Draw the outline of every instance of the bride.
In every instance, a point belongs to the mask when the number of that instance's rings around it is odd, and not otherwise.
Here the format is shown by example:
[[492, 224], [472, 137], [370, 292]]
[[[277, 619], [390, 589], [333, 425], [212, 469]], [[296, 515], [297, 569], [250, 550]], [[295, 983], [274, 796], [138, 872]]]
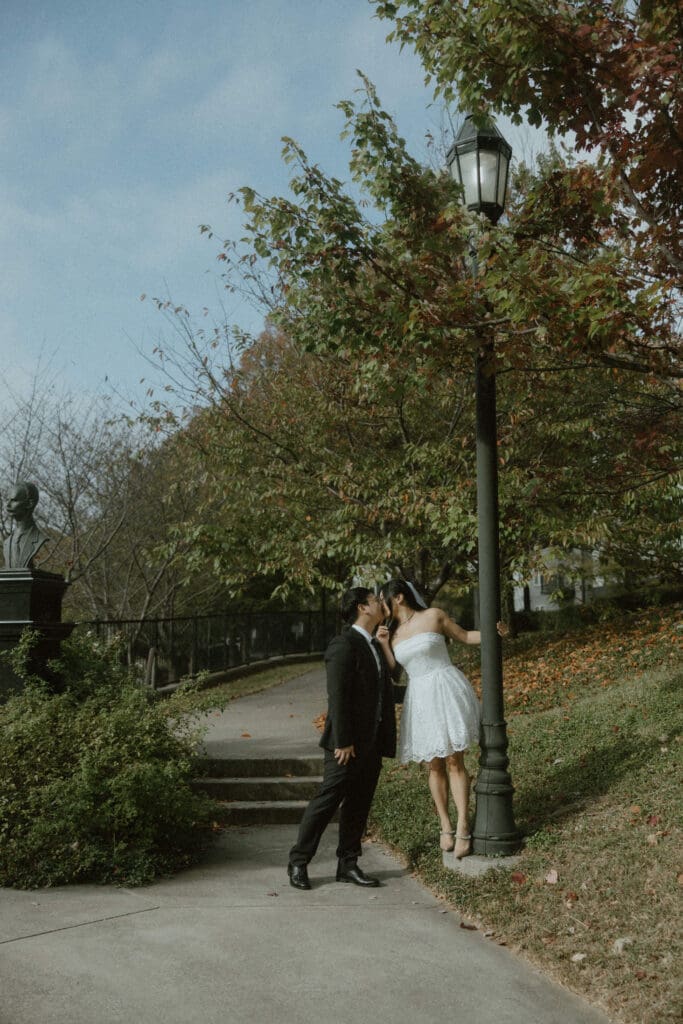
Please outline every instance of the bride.
[[[471, 853], [471, 838], [468, 825], [470, 778], [464, 765], [464, 751], [479, 738], [480, 704], [469, 681], [451, 662], [446, 641], [452, 639], [468, 644], [480, 644], [480, 631], [464, 630], [440, 609], [427, 607], [414, 586], [403, 579], [392, 579], [383, 585], [380, 595], [389, 624], [378, 628], [377, 636], [391, 670], [398, 664], [407, 672], [408, 682], [401, 720], [399, 755], [401, 762], [427, 762], [429, 767], [429, 787], [440, 821], [440, 848], [459, 859]], [[458, 825], [453, 830], [448, 805], [449, 787], [456, 808]], [[508, 629], [499, 622], [498, 632], [504, 636]]]

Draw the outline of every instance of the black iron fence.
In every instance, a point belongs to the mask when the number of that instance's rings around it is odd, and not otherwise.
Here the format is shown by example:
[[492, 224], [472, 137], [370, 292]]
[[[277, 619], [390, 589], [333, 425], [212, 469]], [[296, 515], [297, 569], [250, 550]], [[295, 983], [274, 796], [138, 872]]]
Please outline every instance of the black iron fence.
[[204, 671], [218, 672], [281, 656], [322, 652], [335, 631], [334, 615], [321, 611], [266, 611], [262, 612], [228, 612], [221, 614], [159, 619], [79, 622], [76, 629], [90, 629], [103, 639], [122, 638], [127, 663], [138, 671], [149, 685], [159, 688]]

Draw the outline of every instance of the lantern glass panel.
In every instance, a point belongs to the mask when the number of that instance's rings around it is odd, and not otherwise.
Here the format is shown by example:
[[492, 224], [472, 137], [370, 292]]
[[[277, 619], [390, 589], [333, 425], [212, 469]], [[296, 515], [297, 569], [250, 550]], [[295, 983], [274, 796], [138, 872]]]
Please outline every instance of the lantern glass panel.
[[498, 180], [498, 152], [486, 150], [480, 150], [481, 198], [482, 203], [492, 204], [496, 203]]
[[459, 155], [460, 171], [462, 178], [462, 183], [464, 190], [464, 201], [466, 206], [474, 206], [478, 205], [480, 201], [479, 197], [477, 165], [477, 154], [475, 150], [470, 152]]
[[498, 177], [497, 204], [503, 209], [505, 206], [505, 199], [508, 165], [508, 160], [504, 154], [500, 154]]

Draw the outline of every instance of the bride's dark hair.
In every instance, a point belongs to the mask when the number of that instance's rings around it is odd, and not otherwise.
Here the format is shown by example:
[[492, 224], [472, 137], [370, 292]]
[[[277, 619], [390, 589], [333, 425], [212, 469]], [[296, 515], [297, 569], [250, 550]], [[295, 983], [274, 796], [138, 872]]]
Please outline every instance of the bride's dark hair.
[[406, 605], [413, 611], [422, 611], [427, 606], [419, 604], [416, 597], [407, 581], [400, 578], [394, 578], [383, 584], [381, 588], [381, 593], [391, 613], [390, 633], [392, 636], [398, 626], [398, 623], [394, 613], [393, 598], [399, 594], [403, 595]]

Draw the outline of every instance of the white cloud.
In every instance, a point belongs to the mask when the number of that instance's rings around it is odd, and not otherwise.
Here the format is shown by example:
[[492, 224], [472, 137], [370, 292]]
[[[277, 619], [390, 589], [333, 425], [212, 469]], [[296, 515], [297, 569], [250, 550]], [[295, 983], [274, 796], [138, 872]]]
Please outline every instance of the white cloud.
[[181, 85], [196, 74], [196, 62], [185, 52], [167, 46], [163, 49], [149, 54], [146, 59], [138, 63], [137, 75], [134, 84], [134, 95], [136, 100], [144, 104], [160, 101], [172, 90]]
[[24, 101], [34, 117], [38, 118], [62, 115], [64, 111], [80, 106], [87, 95], [84, 90], [85, 82], [79, 67], [75, 53], [60, 39], [49, 36], [38, 41], [27, 55], [26, 70], [26, 78], [27, 86]]
[[239, 149], [249, 144], [253, 139], [271, 131], [273, 125], [281, 125], [283, 117], [287, 116], [286, 90], [282, 71], [260, 63], [236, 64], [228, 74], [216, 83], [190, 108], [180, 112], [179, 122], [185, 125], [193, 135], [198, 133], [205, 137], [218, 136]]

